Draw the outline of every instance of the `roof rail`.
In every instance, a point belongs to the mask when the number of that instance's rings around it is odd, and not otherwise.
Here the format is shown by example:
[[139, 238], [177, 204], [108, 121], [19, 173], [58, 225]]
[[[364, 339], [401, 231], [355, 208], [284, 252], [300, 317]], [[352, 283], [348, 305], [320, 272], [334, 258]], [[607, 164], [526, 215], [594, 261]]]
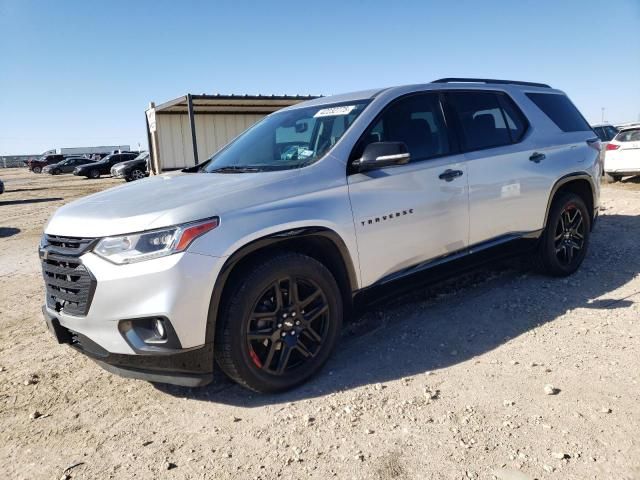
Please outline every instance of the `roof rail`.
[[444, 78], [432, 81], [431, 83], [475, 83], [498, 84], [510, 84], [527, 86], [536, 87], [551, 88], [548, 84], [520, 81], [504, 80], [494, 79], [470, 78], [454, 78]]

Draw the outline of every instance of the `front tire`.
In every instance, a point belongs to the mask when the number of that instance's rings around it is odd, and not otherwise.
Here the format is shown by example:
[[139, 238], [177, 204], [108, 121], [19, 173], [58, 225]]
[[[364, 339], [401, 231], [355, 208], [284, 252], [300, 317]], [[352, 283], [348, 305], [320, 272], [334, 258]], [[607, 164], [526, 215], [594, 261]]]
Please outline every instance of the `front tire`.
[[265, 393], [270, 393], [288, 390], [304, 382], [320, 370], [334, 349], [341, 331], [343, 310], [341, 293], [332, 274], [323, 264], [308, 256], [295, 253], [283, 253], [253, 267], [231, 284], [230, 294], [224, 299], [218, 322], [215, 340], [215, 352], [218, 365], [231, 379], [252, 390]]
[[100, 177], [100, 171], [97, 169], [91, 169], [89, 172], [88, 177], [92, 179], [96, 179]]
[[142, 170], [138, 169], [133, 169], [135, 170], [132, 170], [129, 176], [129, 181], [131, 181], [140, 180], [145, 178], [145, 174]]
[[43, 168], [39, 166], [35, 166], [32, 168], [32, 172], [37, 174], [41, 173], [42, 169]]
[[549, 275], [561, 277], [570, 275], [577, 270], [586, 256], [591, 232], [591, 219], [584, 200], [579, 196], [573, 193], [566, 193], [561, 195], [553, 201], [549, 214], [546, 227], [538, 247], [538, 266], [541, 271]]

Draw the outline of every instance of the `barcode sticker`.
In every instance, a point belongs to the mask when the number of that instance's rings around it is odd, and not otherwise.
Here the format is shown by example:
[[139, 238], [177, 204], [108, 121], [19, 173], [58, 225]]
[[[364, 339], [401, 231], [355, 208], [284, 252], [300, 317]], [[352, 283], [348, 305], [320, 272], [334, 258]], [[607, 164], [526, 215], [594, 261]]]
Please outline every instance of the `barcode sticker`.
[[327, 108], [319, 110], [314, 116], [314, 118], [330, 116], [334, 116], [347, 115], [353, 111], [356, 107], [356, 105], [352, 105], [348, 106], [343, 106]]

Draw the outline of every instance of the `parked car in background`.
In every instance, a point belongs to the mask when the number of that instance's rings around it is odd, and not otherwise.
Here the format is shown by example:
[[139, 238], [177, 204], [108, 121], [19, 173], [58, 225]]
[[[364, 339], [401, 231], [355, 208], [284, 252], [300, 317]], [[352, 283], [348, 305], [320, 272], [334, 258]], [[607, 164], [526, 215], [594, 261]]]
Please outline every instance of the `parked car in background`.
[[96, 161], [83, 157], [68, 157], [60, 162], [53, 164], [47, 166], [43, 168], [42, 173], [47, 173], [52, 175], [56, 175], [66, 173], [72, 173], [74, 169], [78, 166], [94, 163]]
[[88, 178], [95, 179], [99, 178], [102, 175], [109, 175], [111, 167], [118, 163], [134, 159], [139, 154], [136, 152], [128, 152], [126, 153], [119, 153], [111, 154], [99, 161], [77, 167], [73, 170], [73, 174], [79, 176], [84, 176]]
[[607, 144], [604, 165], [604, 169], [607, 181], [614, 182], [619, 181], [625, 176], [631, 176], [640, 175], [640, 126], [624, 128]]
[[608, 142], [612, 140], [619, 131], [619, 129], [612, 125], [608, 124], [597, 124], [592, 126], [592, 128], [603, 144]]
[[534, 258], [540, 271], [559, 278], [576, 272], [588, 252], [591, 229], [599, 211], [600, 141], [566, 94], [543, 84], [479, 79], [443, 79], [427, 84], [364, 91], [301, 102], [265, 117], [201, 165], [83, 197], [60, 207], [47, 224], [39, 249], [46, 292], [43, 311], [47, 325], [60, 343], [67, 343], [113, 372], [154, 382], [199, 386], [213, 380], [214, 362], [240, 385], [262, 392], [284, 391], [309, 379], [326, 362], [340, 337], [344, 312], [350, 312], [354, 297], [389, 289], [392, 282], [417, 274], [521, 251]]
[[1, 179], [0, 182], [0, 194], [4, 193], [4, 184]]
[[123, 178], [128, 182], [145, 178], [149, 175], [148, 161], [150, 156], [148, 152], [141, 152], [135, 159], [119, 163], [115, 165], [111, 168], [111, 176], [115, 178]]
[[63, 154], [46, 154], [36, 159], [28, 160], [26, 163], [28, 169], [34, 173], [41, 173], [44, 167], [53, 164], [58, 163], [64, 160], [67, 156]]

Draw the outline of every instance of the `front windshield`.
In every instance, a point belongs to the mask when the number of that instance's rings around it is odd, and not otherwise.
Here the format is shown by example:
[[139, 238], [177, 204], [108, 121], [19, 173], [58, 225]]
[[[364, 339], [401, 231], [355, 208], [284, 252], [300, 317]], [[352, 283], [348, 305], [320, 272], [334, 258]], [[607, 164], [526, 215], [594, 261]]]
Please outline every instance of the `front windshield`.
[[298, 168], [312, 163], [320, 158], [337, 142], [367, 105], [367, 101], [352, 102], [293, 109], [274, 113], [253, 126], [225, 148], [213, 156], [199, 171], [212, 172], [225, 171], [230, 172], [280, 170]]

